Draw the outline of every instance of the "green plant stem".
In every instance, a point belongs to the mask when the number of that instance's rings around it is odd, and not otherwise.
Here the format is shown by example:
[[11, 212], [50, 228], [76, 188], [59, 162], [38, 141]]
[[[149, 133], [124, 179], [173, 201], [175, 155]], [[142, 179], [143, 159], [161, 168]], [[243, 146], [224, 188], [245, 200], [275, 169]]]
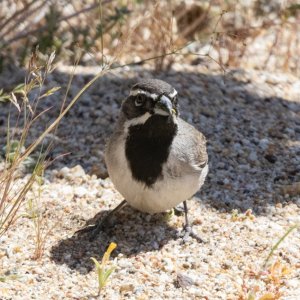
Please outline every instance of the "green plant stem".
[[272, 248], [267, 257], [263, 265], [263, 268], [265, 268], [268, 262], [272, 256], [274, 252], [284, 240], [293, 230], [299, 227], [299, 224], [294, 224], [296, 225], [291, 226], [286, 232], [277, 242]]

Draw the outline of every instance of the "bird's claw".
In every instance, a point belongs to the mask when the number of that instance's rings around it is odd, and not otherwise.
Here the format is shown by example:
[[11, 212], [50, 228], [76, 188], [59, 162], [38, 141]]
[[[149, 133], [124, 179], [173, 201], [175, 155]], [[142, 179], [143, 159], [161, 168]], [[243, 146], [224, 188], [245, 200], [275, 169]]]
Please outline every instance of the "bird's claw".
[[191, 229], [193, 228], [189, 226], [184, 226], [182, 230], [179, 235], [182, 239], [183, 243], [185, 243], [187, 242], [189, 237], [193, 238], [194, 239], [198, 242], [201, 243], [205, 243], [205, 241]]
[[96, 224], [91, 224], [84, 227], [79, 229], [80, 230], [75, 231], [75, 234], [79, 234], [86, 233], [90, 232], [94, 230], [96, 226]]
[[178, 205], [173, 208], [174, 212], [174, 213], [176, 216], [180, 216], [184, 214], [185, 212], [184, 207], [182, 205]]
[[102, 220], [100, 220], [93, 224], [88, 225], [76, 231], [75, 234], [79, 234], [86, 233], [89, 235], [89, 241], [93, 241], [97, 236], [104, 228], [109, 226], [109, 223], [107, 219], [105, 218]]

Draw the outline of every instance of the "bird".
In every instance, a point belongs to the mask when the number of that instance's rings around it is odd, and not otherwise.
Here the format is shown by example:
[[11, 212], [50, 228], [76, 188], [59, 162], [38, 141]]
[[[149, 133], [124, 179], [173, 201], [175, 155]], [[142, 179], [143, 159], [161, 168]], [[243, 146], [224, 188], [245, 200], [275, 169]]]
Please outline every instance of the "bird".
[[183, 202], [185, 217], [185, 224], [182, 231], [202, 241], [191, 229], [188, 218], [187, 200], [191, 198], [203, 185], [208, 172], [208, 158], [205, 136], [193, 126], [184, 121], [179, 115], [178, 93], [175, 88], [168, 83], [158, 79], [144, 79], [133, 85], [128, 96], [122, 103], [118, 120], [115, 128], [107, 143], [105, 151], [105, 160], [109, 176], [115, 187], [125, 199], [102, 220], [100, 220], [89, 229], [92, 241], [107, 223], [109, 216], [118, 211], [128, 204], [139, 211], [152, 214], [164, 212], [176, 207]]

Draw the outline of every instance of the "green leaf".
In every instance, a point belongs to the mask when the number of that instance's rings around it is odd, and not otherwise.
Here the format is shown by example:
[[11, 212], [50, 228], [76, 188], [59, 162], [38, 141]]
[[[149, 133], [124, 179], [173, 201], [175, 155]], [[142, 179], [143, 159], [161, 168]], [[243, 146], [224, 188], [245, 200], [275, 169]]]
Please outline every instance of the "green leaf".
[[98, 280], [100, 289], [104, 287], [106, 283], [105, 277], [104, 274], [105, 274], [103, 269], [99, 269], [98, 274]]
[[104, 272], [104, 277], [105, 283], [107, 281], [110, 276], [114, 271], [114, 270], [117, 268], [113, 267], [109, 269]]
[[20, 84], [13, 89], [13, 93], [18, 94], [24, 94], [24, 90], [25, 84], [23, 83], [21, 84]]
[[45, 93], [41, 96], [40, 95], [40, 99], [46, 97], [47, 97], [53, 94], [58, 90], [61, 88], [59, 87], [54, 87], [52, 88]]
[[93, 257], [91, 257], [91, 259], [94, 263], [97, 269], [100, 269], [101, 267], [100, 263]]
[[27, 169], [25, 170], [33, 171], [35, 169], [38, 162], [36, 161], [38, 160], [30, 156], [29, 156], [27, 157], [26, 157], [22, 163], [22, 165]]
[[6, 282], [8, 280], [15, 280], [19, 278], [20, 276], [16, 274], [13, 274], [5, 276], [0, 276], [0, 282]]
[[14, 159], [23, 153], [24, 153], [25, 149], [25, 147], [21, 145], [21, 143], [17, 140], [11, 140], [10, 143], [2, 148], [5, 153], [8, 160], [10, 162], [14, 161]]
[[256, 296], [254, 292], [252, 291], [250, 292], [249, 293], [247, 297], [247, 300], [255, 300]]

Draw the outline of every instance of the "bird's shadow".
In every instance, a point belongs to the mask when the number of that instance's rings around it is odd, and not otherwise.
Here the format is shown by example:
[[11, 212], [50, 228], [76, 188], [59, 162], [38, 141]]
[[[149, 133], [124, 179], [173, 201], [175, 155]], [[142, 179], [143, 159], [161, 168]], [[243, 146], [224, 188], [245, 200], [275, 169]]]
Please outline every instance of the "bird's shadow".
[[[110, 221], [112, 225], [104, 229], [93, 241], [89, 241], [90, 234], [85, 232], [74, 233], [70, 237], [61, 240], [50, 249], [51, 260], [58, 264], [66, 264], [70, 269], [74, 269], [83, 274], [89, 273], [93, 268], [93, 264], [91, 257], [101, 260], [107, 248], [111, 242], [115, 242], [118, 246], [111, 256], [116, 256], [120, 253], [125, 256], [129, 257], [137, 254], [141, 252], [149, 252], [159, 250], [169, 241], [177, 238], [181, 228], [176, 229], [168, 224], [169, 215], [165, 213], [156, 214], [152, 215], [141, 213], [126, 205], [121, 212], [116, 213]], [[96, 219], [101, 219], [108, 214], [111, 210], [104, 210], [97, 214], [92, 218], [86, 221], [86, 225], [94, 224]]]
[[[45, 145], [52, 144], [48, 159], [52, 162], [50, 168], [59, 170], [65, 166], [72, 167], [79, 164], [88, 173], [105, 179], [108, 175], [104, 165], [104, 146], [107, 138], [113, 131], [118, 118], [119, 111], [122, 101], [127, 96], [131, 86], [142, 78], [156, 78], [165, 80], [178, 90], [180, 97], [180, 110], [182, 118], [196, 127], [206, 136], [209, 161], [209, 172], [205, 183], [201, 191], [201, 199], [218, 210], [230, 212], [233, 208], [245, 211], [250, 208], [258, 215], [269, 214], [269, 208], [279, 203], [285, 205], [290, 202], [298, 203], [298, 194], [287, 197], [284, 189], [300, 181], [299, 155], [300, 125], [299, 117], [300, 107], [299, 101], [282, 98], [278, 95], [278, 90], [267, 84], [261, 83], [241, 69], [233, 69], [223, 74], [200, 73], [197, 69], [193, 72], [180, 72], [173, 70], [159, 74], [150, 71], [133, 69], [134, 76], [116, 76], [112, 74], [105, 75], [91, 86], [80, 100], [61, 121], [60, 128], [54, 135], [48, 136]], [[52, 123], [60, 112], [61, 106], [60, 98], [57, 94], [44, 98], [37, 113], [41, 113], [42, 118], [29, 133], [28, 141], [37, 139], [45, 130], [46, 124]], [[6, 140], [8, 117], [21, 124], [17, 109], [14, 114], [8, 113], [9, 106], [0, 103], [0, 139]], [[81, 89], [82, 84], [92, 79], [94, 74], [78, 74], [73, 76], [73, 93]], [[70, 74], [57, 70], [52, 75], [56, 83], [64, 87]], [[73, 99], [71, 93], [67, 100]], [[34, 153], [38, 155], [42, 149]], [[71, 153], [68, 155], [60, 155], [63, 153]]]

